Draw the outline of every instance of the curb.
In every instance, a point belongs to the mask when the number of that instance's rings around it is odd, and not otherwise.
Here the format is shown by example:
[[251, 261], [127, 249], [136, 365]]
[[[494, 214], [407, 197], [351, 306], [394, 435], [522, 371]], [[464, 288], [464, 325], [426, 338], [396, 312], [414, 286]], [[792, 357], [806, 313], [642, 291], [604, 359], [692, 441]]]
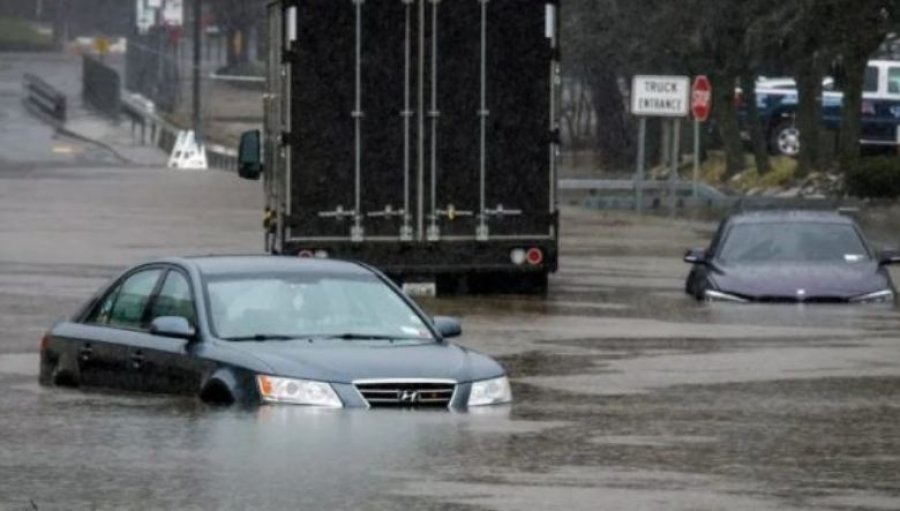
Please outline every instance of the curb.
[[65, 127], [65, 124], [49, 116], [37, 109], [26, 100], [23, 100], [23, 104], [28, 112], [48, 124], [60, 135], [71, 138], [96, 146], [109, 152], [118, 159], [121, 163], [130, 164], [134, 164], [134, 162], [121, 154], [117, 149], [110, 145], [101, 141], [80, 134]]

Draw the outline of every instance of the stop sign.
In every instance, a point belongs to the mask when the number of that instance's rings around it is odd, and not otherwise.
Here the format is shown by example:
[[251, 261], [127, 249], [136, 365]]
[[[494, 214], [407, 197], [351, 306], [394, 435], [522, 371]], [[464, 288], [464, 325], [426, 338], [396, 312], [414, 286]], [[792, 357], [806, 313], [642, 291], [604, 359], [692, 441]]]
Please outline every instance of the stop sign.
[[711, 108], [711, 97], [712, 88], [709, 79], [704, 75], [700, 75], [695, 78], [692, 86], [691, 101], [691, 108], [694, 119], [701, 122], [706, 121], [709, 116]]

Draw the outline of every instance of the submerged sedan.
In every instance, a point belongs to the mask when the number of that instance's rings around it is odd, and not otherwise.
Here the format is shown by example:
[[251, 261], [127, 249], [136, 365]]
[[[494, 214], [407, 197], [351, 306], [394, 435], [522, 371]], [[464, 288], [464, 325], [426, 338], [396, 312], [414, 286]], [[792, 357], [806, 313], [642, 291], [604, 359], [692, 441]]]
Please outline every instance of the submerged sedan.
[[900, 254], [893, 251], [874, 252], [854, 220], [841, 214], [828, 212], [769, 211], [737, 214], [722, 222], [708, 249], [695, 249], [687, 252], [683, 260], [693, 266], [686, 283], [686, 292], [699, 300], [733, 302], [848, 303], [895, 302], [895, 288], [885, 266], [900, 261]]
[[503, 368], [490, 358], [447, 341], [462, 334], [459, 322], [451, 318], [430, 318], [382, 274], [362, 265], [345, 262], [265, 256], [166, 259], [132, 268], [95, 296], [73, 319], [55, 325], [41, 342], [40, 382], [46, 385], [98, 387], [136, 391], [196, 395], [206, 402], [251, 404], [282, 403], [336, 408], [395, 407], [462, 408], [511, 402], [511, 390]]

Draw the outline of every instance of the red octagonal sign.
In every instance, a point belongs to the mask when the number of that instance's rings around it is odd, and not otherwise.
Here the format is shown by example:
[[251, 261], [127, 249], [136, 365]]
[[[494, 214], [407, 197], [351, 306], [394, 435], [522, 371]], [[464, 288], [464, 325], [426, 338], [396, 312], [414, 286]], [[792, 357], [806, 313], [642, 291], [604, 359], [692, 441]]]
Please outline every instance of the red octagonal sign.
[[694, 119], [701, 122], [706, 121], [709, 116], [711, 108], [711, 97], [712, 88], [709, 79], [704, 75], [700, 75], [695, 78], [692, 86], [691, 101], [691, 108]]

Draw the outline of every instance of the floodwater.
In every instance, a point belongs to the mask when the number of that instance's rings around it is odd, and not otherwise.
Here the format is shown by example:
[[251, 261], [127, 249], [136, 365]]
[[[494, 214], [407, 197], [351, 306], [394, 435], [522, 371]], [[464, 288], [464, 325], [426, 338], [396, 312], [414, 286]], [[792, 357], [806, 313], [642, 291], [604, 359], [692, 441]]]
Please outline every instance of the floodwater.
[[[125, 266], [159, 255], [260, 251], [260, 189], [229, 174], [114, 166], [89, 152], [50, 152], [36, 135], [22, 154], [55, 154], [34, 164], [0, 160], [0, 509], [375, 509], [758, 510], [763, 509], [900, 510], [900, 315], [894, 307], [701, 305], [683, 296], [683, 248], [704, 245], [715, 225], [709, 222], [602, 213], [564, 208], [561, 272], [552, 279], [550, 297], [465, 297], [422, 301], [429, 312], [461, 316], [466, 334], [459, 342], [497, 357], [509, 369], [516, 401], [512, 406], [469, 413], [394, 411], [327, 411], [288, 407], [214, 409], [191, 399], [38, 387], [36, 346], [53, 319], [72, 313], [92, 292]], [[890, 212], [864, 212], [879, 245], [900, 246]], [[0, 159], [23, 141], [0, 137]], [[18, 109], [15, 97], [0, 95], [0, 109]], [[78, 144], [48, 138], [48, 144]]]

